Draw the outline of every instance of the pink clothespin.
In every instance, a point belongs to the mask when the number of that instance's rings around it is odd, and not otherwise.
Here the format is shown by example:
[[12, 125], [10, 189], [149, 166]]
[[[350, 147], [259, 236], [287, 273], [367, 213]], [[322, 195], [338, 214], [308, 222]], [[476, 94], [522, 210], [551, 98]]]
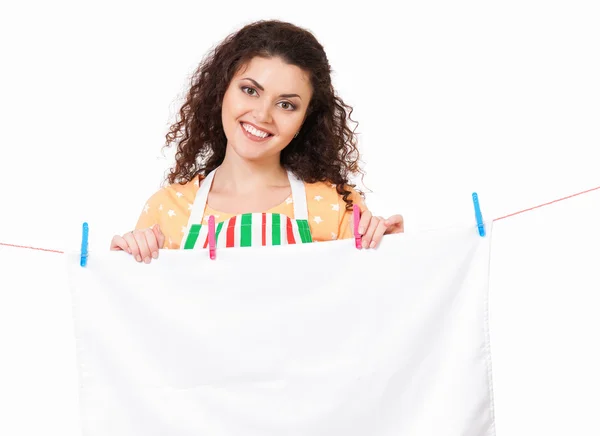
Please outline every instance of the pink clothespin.
[[215, 261], [216, 257], [216, 248], [215, 225], [215, 220], [214, 216], [210, 215], [208, 219], [208, 227], [209, 225], [208, 231], [209, 251], [210, 259]]
[[353, 222], [354, 232], [355, 244], [357, 249], [361, 249], [362, 247], [362, 235], [360, 235], [359, 231], [358, 231], [361, 213], [360, 209], [358, 205], [354, 204], [353, 207]]

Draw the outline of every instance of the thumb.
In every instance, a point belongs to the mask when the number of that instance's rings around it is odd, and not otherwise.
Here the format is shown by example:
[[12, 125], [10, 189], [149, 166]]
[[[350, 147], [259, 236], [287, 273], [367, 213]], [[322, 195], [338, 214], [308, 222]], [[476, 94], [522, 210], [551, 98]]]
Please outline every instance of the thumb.
[[403, 223], [404, 220], [402, 215], [394, 215], [384, 221], [385, 225], [388, 226], [396, 224]]
[[164, 247], [165, 237], [160, 228], [159, 224], [155, 224], [152, 228], [154, 235], [156, 236], [159, 248], [160, 248]]
[[404, 233], [404, 219], [402, 215], [394, 215], [383, 222], [386, 226], [386, 230], [385, 234], [396, 233]]

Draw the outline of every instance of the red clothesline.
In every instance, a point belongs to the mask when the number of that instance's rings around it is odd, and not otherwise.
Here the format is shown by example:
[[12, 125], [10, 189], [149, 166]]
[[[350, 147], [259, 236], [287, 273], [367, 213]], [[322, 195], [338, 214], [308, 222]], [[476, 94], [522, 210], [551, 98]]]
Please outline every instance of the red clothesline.
[[[551, 204], [581, 195], [600, 189], [600, 186], [593, 188], [580, 192], [561, 198], [542, 204], [532, 207], [516, 212], [497, 218], [493, 220], [494, 222], [500, 220], [520, 214], [529, 211], [546, 206]], [[0, 242], [0, 246], [5, 246], [17, 248], [22, 248], [43, 251], [64, 254], [64, 251], [27, 246], [4, 243]]]
[[497, 218], [492, 221], [496, 221], [509, 217], [538, 208], [545, 206], [564, 200], [580, 195], [594, 191], [600, 189], [600, 185], [598, 187], [590, 189], [574, 194], [561, 198], [554, 200], [553, 201], [536, 206], [516, 212]]
[[17, 248], [33, 249], [34, 250], [44, 251], [57, 253], [64, 254], [64, 252], [62, 251], [50, 249], [40, 248], [28, 246], [17, 245], [5, 243], [0, 243], [1, 246], [5, 246]]

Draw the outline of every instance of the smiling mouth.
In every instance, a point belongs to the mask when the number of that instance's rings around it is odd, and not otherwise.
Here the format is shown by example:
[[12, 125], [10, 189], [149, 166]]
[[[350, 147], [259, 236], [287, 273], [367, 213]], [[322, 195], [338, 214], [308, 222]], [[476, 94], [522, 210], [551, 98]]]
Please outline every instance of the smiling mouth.
[[253, 126], [243, 122], [240, 123], [240, 124], [245, 134], [252, 139], [259, 140], [265, 140], [275, 135], [268, 132], [263, 131], [254, 127]]

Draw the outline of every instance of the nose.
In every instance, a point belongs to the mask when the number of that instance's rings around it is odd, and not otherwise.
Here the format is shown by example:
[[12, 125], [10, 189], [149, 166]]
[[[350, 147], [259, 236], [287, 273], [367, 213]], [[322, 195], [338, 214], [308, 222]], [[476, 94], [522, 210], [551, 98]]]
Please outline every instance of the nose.
[[258, 122], [263, 123], [272, 123], [271, 107], [266, 98], [261, 101], [257, 101], [252, 111], [254, 119]]

